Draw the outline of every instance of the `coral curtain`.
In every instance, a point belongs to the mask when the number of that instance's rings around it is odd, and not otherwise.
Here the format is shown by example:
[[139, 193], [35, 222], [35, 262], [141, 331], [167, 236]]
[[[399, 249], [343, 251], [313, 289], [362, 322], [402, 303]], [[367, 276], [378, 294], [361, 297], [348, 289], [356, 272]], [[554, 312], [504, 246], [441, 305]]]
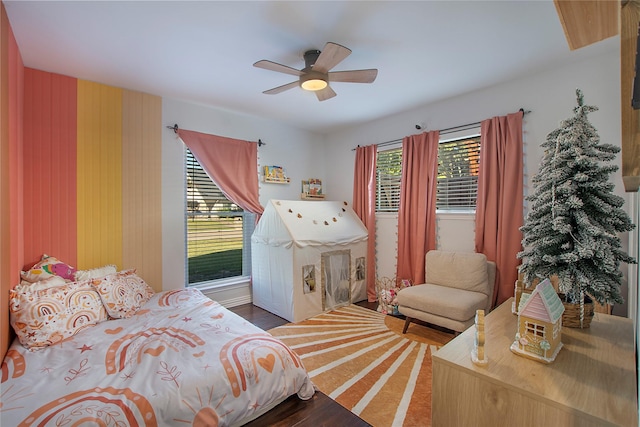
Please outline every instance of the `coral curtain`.
[[496, 262], [497, 267], [496, 282], [493, 299], [495, 307], [513, 295], [514, 284], [517, 278], [517, 267], [519, 263], [516, 257], [521, 248], [522, 235], [519, 229], [523, 224], [523, 162], [522, 111], [508, 115], [484, 120], [481, 124], [481, 160], [479, 168], [475, 231], [475, 251], [486, 255], [489, 260]]
[[257, 165], [257, 146], [255, 142], [245, 141], [185, 130], [178, 129], [178, 135], [193, 154], [205, 171], [225, 195], [229, 199], [245, 210], [256, 214], [260, 216], [264, 210], [259, 201]]
[[368, 230], [366, 280], [367, 296], [368, 302], [375, 302], [377, 298], [375, 287], [376, 273], [375, 252], [376, 210], [375, 212], [376, 189], [376, 175], [377, 145], [371, 145], [364, 147], [357, 147], [356, 150], [354, 180], [353, 197], [353, 209]]
[[408, 136], [403, 139], [402, 149], [403, 153], [400, 198], [400, 203], [398, 215], [398, 232], [397, 271], [396, 278], [401, 279], [410, 279], [415, 284], [425, 283], [425, 253], [436, 248], [436, 201], [439, 131], [432, 131], [416, 135]]

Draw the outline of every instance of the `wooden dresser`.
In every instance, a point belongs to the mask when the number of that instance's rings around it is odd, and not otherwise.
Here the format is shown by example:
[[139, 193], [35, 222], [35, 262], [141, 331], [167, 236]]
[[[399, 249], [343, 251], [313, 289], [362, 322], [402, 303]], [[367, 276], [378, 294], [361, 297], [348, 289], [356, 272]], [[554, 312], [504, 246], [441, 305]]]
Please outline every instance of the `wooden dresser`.
[[475, 328], [471, 327], [442, 348], [433, 355], [432, 406], [432, 426], [500, 426], [638, 426], [636, 375], [633, 324], [629, 319], [596, 312], [589, 329], [562, 328], [563, 347], [552, 364], [547, 365], [513, 354], [509, 348], [514, 339], [517, 327], [517, 316], [511, 313], [511, 298], [485, 317], [485, 353], [489, 363], [485, 368], [473, 365], [470, 356], [475, 336]]

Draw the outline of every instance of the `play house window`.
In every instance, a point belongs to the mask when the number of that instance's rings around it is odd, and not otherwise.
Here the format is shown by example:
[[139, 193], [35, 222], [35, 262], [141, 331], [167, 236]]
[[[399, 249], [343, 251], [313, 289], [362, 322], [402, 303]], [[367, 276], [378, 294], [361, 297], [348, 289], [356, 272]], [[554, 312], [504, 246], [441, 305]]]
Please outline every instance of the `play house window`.
[[529, 335], [533, 335], [541, 338], [544, 337], [544, 330], [545, 330], [544, 326], [534, 323], [528, 322], [527, 321], [525, 325], [526, 329], [526, 333]]

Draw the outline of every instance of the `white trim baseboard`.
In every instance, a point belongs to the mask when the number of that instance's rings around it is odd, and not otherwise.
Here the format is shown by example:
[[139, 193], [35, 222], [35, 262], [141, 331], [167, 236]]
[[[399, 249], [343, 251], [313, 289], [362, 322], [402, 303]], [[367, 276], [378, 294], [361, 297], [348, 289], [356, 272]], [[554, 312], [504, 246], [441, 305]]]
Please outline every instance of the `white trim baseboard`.
[[217, 286], [215, 287], [202, 289], [203, 294], [227, 308], [249, 303], [252, 303], [252, 296], [250, 283], [246, 282], [241, 284], [236, 283], [225, 286]]

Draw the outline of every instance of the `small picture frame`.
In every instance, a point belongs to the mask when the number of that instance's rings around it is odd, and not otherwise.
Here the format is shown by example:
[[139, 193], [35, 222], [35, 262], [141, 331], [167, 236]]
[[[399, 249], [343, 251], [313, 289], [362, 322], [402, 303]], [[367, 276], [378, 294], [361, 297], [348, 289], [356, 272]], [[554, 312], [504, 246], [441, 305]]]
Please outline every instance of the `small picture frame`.
[[309, 196], [319, 196], [323, 194], [322, 189], [322, 180], [315, 178], [310, 178], [307, 180], [302, 180], [302, 194]]

